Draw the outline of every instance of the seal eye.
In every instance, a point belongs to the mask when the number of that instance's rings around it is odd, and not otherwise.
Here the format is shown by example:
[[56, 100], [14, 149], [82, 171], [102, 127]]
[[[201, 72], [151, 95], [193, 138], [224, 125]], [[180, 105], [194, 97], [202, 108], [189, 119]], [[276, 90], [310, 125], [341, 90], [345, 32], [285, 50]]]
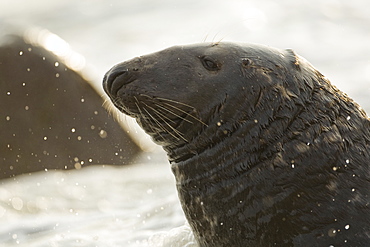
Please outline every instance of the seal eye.
[[212, 59], [208, 57], [203, 57], [205, 56], [201, 57], [201, 61], [203, 65], [207, 70], [212, 71], [216, 71], [220, 70], [220, 66], [221, 67], [219, 63], [218, 63]]

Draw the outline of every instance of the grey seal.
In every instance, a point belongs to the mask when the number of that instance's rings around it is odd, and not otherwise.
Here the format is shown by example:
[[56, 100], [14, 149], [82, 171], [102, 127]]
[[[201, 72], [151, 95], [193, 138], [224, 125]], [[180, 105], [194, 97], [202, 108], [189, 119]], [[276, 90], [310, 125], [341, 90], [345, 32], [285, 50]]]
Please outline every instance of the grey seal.
[[118, 64], [106, 73], [102, 86], [116, 107], [124, 113], [135, 118], [140, 126], [166, 151], [177, 183], [178, 194], [187, 219], [200, 246], [370, 246], [370, 123], [364, 111], [351, 99], [335, 87], [307, 61], [289, 49], [283, 50], [260, 45], [220, 42], [171, 47], [161, 51]]

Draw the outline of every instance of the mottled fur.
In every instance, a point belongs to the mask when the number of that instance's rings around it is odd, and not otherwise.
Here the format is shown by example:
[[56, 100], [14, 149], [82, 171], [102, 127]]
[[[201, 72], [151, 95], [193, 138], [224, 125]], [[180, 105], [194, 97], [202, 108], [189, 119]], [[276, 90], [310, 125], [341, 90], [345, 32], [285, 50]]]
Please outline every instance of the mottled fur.
[[104, 88], [114, 103], [121, 111], [134, 117], [149, 135], [167, 151], [177, 183], [179, 196], [186, 216], [200, 246], [348, 246], [370, 246], [370, 122], [360, 107], [344, 94], [331, 85], [329, 81], [306, 61], [291, 50], [280, 50], [259, 45], [226, 43], [216, 43], [174, 47], [117, 65], [108, 72], [104, 81]]

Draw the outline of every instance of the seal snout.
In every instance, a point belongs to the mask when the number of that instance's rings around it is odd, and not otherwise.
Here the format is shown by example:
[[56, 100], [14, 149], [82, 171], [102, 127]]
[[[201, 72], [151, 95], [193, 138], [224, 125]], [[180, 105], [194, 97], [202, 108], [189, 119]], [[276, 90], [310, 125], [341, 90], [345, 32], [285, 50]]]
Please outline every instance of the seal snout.
[[117, 65], [116, 65], [105, 74], [103, 81], [103, 87], [106, 93], [111, 96], [116, 96], [118, 92], [124, 85], [128, 84], [131, 80], [129, 80], [129, 71], [127, 68]]

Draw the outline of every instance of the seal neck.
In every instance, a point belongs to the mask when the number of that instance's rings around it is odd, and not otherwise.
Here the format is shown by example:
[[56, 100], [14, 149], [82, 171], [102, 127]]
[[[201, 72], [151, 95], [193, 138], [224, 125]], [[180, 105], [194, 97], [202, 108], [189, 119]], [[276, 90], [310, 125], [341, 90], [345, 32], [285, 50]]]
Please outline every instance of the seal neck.
[[[172, 168], [179, 183], [185, 186], [192, 181], [199, 181], [212, 177], [219, 172], [220, 169], [227, 170], [227, 166], [232, 166], [238, 163], [242, 163], [240, 172], [246, 172], [265, 160], [271, 159], [271, 157], [282, 150], [282, 145], [279, 141], [289, 127], [290, 123], [289, 119], [282, 119], [278, 121], [274, 118], [258, 119], [251, 115], [248, 119], [241, 118], [236, 121], [223, 123], [217, 122], [207, 129], [190, 143], [171, 152], [168, 153]], [[300, 107], [295, 115], [298, 116], [304, 107]], [[170, 155], [175, 153], [178, 156], [171, 156], [178, 158], [172, 160]], [[209, 136], [210, 132], [214, 135]], [[256, 113], [252, 115], [260, 115]], [[230, 174], [231, 178], [234, 175]]]

